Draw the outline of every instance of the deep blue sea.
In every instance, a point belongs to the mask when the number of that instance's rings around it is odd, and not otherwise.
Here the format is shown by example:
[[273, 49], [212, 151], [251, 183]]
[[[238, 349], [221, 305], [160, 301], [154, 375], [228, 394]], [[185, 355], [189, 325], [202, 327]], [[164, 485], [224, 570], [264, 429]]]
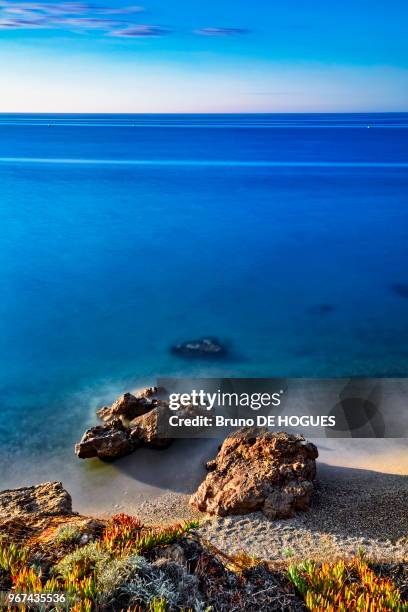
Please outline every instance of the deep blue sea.
[[[2, 357], [0, 375], [0, 485], [22, 484], [33, 477], [66, 479], [68, 473], [80, 472], [84, 487], [93, 472], [73, 456], [72, 445], [94, 419], [94, 407], [110, 402], [119, 392], [153, 381], [157, 375], [205, 375], [329, 377], [354, 375], [379, 376], [408, 375], [408, 114], [280, 115], [104, 115], [82, 116], [0, 115], [0, 344]], [[169, 353], [171, 344], [205, 335], [217, 336], [229, 346], [229, 357], [214, 363], [182, 360]]]

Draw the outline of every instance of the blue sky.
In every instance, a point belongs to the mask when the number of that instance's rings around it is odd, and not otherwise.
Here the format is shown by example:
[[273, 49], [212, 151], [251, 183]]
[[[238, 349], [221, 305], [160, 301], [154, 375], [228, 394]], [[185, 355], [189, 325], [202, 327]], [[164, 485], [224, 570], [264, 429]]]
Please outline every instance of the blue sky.
[[147, 0], [142, 3], [104, 0], [69, 2], [30, 2], [0, 0], [0, 112], [189, 112], [408, 111], [408, 3], [401, 0], [376, 1], [358, 0], [284, 0], [275, 2], [254, 0]]

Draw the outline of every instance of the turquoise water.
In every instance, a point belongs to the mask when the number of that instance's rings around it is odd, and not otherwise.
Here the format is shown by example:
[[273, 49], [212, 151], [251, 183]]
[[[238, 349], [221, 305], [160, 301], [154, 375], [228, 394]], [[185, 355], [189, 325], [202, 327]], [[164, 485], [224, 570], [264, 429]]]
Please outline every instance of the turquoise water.
[[[85, 483], [89, 472], [72, 455], [72, 445], [94, 418], [93, 409], [127, 388], [154, 381], [156, 375], [319, 376], [375, 375], [379, 376], [408, 375], [408, 114], [369, 115], [139, 116], [0, 116], [0, 181], [1, 263], [0, 340], [2, 353], [0, 435], [3, 486], [23, 483], [34, 470], [40, 480], [51, 475], [58, 479], [80, 469]], [[229, 358], [213, 363], [181, 360], [168, 352], [171, 344], [204, 335], [216, 335], [229, 346]]]

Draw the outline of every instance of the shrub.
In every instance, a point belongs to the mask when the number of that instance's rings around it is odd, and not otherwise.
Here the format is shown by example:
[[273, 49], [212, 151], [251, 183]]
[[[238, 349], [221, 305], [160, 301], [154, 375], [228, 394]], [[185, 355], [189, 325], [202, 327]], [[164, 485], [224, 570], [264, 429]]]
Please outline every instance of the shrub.
[[178, 608], [180, 609], [200, 611], [204, 609], [198, 589], [198, 582], [197, 578], [187, 573], [185, 569], [174, 562], [161, 559], [153, 563], [138, 555], [112, 559], [98, 574], [97, 588], [98, 594], [98, 605], [120, 609], [127, 606], [136, 609], [141, 606], [156, 611]]
[[70, 608], [70, 612], [92, 612], [93, 608], [93, 603], [92, 601], [88, 599], [83, 599], [85, 600], [78, 601], [71, 606]]
[[27, 562], [28, 556], [28, 550], [23, 547], [19, 547], [13, 543], [7, 544], [4, 540], [0, 540], [0, 569], [7, 573], [14, 573], [18, 571]]
[[112, 553], [119, 554], [141, 554], [150, 550], [157, 546], [171, 544], [183, 535], [198, 526], [197, 521], [191, 521], [161, 528], [143, 527], [140, 521], [137, 517], [132, 517], [124, 514], [120, 514], [112, 517], [112, 518], [105, 529], [102, 540], [104, 547]]
[[133, 517], [122, 513], [121, 514], [113, 515], [104, 531], [103, 538], [103, 544], [111, 551], [119, 552], [131, 547], [133, 542], [139, 537], [140, 530], [142, 529], [142, 523], [137, 517]]
[[110, 561], [110, 557], [107, 551], [103, 550], [98, 542], [93, 542], [79, 548], [67, 555], [55, 566], [53, 571], [61, 586], [61, 590], [66, 591], [72, 603], [77, 606], [79, 612], [87, 612], [89, 606], [89, 602], [94, 602], [97, 598], [97, 576], [99, 571]]
[[116, 558], [112, 558], [105, 564], [99, 567], [97, 574], [98, 602], [101, 604], [106, 604], [111, 600], [116, 598], [123, 585], [137, 570], [137, 563], [135, 558], [123, 556]]
[[86, 577], [92, 576], [99, 568], [108, 562], [110, 558], [109, 553], [102, 548], [98, 542], [92, 542], [84, 546], [76, 549], [71, 553], [68, 554], [56, 564], [53, 571], [54, 575], [58, 576], [64, 580], [66, 580], [75, 576], [80, 579]]
[[171, 583], [173, 595], [172, 597], [168, 597], [167, 602], [183, 610], [191, 610], [195, 612], [200, 612], [206, 609], [206, 608], [199, 589], [199, 581], [197, 576], [189, 574], [183, 565], [168, 559], [158, 559], [152, 565], [162, 573], [167, 581]]
[[167, 603], [165, 599], [161, 598], [162, 599], [154, 598], [150, 604], [149, 608], [149, 612], [166, 612], [167, 608]]
[[147, 552], [158, 546], [168, 545], [176, 541], [188, 531], [188, 527], [182, 524], [173, 526], [160, 528], [145, 529], [145, 531], [141, 532], [138, 538], [133, 543], [133, 549], [139, 554]]
[[[107, 605], [112, 604], [120, 608], [129, 603], [139, 606], [155, 606], [155, 610], [166, 609], [168, 601], [174, 602], [181, 597], [177, 584], [168, 579], [163, 572], [138, 555], [159, 545], [172, 543], [190, 529], [196, 526], [196, 523], [188, 523], [162, 528], [144, 528], [138, 518], [122, 514], [111, 517], [100, 542], [92, 542], [69, 553], [54, 567], [53, 574], [61, 589], [67, 592], [74, 609], [80, 612], [87, 612], [90, 604]], [[71, 541], [76, 534], [71, 525], [58, 534], [66, 541]]]
[[165, 579], [164, 574], [159, 571], [155, 571], [151, 564], [143, 557], [136, 555], [116, 559], [112, 559], [110, 563], [106, 564], [98, 574], [98, 600], [100, 604], [116, 605], [119, 602], [127, 601], [129, 605], [148, 605], [155, 599], [167, 599], [168, 595], [172, 596], [172, 590], [173, 586], [171, 582]]
[[59, 527], [59, 528], [55, 535], [54, 540], [57, 545], [63, 544], [71, 544], [78, 543], [81, 537], [82, 533], [80, 529], [75, 525], [70, 524], [66, 524]]
[[408, 611], [408, 604], [402, 602], [400, 593], [392, 581], [377, 577], [363, 558], [359, 557], [350, 562], [339, 561], [335, 563], [325, 563], [318, 565], [313, 562], [308, 561], [296, 566], [290, 566], [288, 572], [289, 577], [303, 598], [308, 609], [314, 612], [326, 611], [333, 612], [355, 612], [366, 611], [370, 612], [392, 610], [401, 612]]
[[48, 593], [57, 592], [60, 590], [60, 586], [56, 578], [51, 578], [45, 582], [42, 578], [42, 572], [33, 567], [25, 567], [20, 568], [12, 577], [13, 588], [16, 592], [31, 593]]

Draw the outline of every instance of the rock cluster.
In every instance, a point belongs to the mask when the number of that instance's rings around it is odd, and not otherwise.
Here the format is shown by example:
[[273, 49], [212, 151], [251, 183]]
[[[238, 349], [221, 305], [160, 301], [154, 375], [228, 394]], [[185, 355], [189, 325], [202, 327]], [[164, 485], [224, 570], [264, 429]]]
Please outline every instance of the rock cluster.
[[165, 416], [165, 412], [169, 410], [167, 402], [157, 399], [158, 389], [153, 387], [144, 389], [136, 395], [126, 393], [118, 398], [110, 407], [103, 407], [97, 411], [97, 415], [105, 424], [94, 426], [85, 432], [80, 442], [75, 445], [75, 451], [78, 457], [83, 459], [95, 457], [109, 461], [128, 455], [142, 445], [154, 448], [164, 448], [171, 444], [172, 439], [161, 436], [159, 429], [159, 418]]
[[216, 458], [207, 464], [208, 475], [190, 500], [191, 505], [201, 511], [220, 516], [243, 514], [260, 510], [270, 519], [288, 518], [293, 517], [297, 510], [308, 510], [313, 487], [313, 483], [316, 473], [315, 459], [318, 455], [317, 447], [299, 435], [291, 435], [283, 432], [275, 433], [269, 432], [265, 429], [242, 429], [224, 441]]

